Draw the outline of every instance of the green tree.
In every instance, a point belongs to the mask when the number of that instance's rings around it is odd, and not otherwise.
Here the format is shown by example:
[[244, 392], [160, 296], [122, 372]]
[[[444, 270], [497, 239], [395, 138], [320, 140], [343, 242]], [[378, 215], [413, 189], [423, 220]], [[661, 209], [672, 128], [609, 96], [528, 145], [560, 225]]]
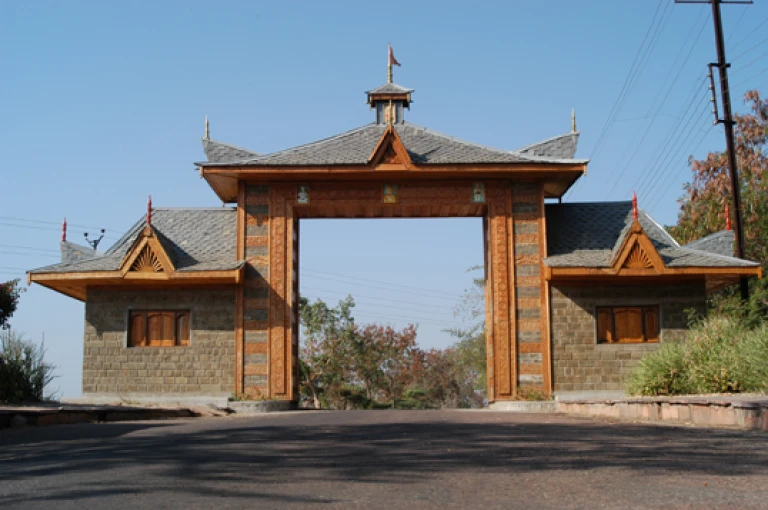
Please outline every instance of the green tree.
[[353, 343], [351, 369], [353, 373], [353, 380], [361, 384], [369, 401], [395, 406], [397, 401], [401, 399], [408, 388], [415, 383], [422, 364], [423, 353], [416, 345], [416, 326], [411, 324], [399, 332], [390, 326], [371, 324], [356, 329]]
[[0, 328], [4, 328], [17, 308], [20, 295], [23, 290], [19, 285], [20, 281], [18, 278], [4, 283], [0, 283]]
[[307, 298], [300, 298], [300, 316], [302, 331], [302, 346], [300, 351], [301, 375], [301, 389], [312, 401], [315, 408], [328, 407], [328, 401], [341, 391], [347, 378], [347, 365], [349, 361], [349, 354], [355, 334], [355, 327], [352, 309], [355, 305], [352, 297], [348, 296], [334, 308], [330, 308], [320, 299], [311, 304]]
[[[750, 108], [750, 113], [735, 116], [735, 135], [742, 203], [745, 258], [763, 263], [764, 272], [768, 267], [768, 177], [768, 101], [762, 100], [759, 93], [755, 90], [745, 93], [745, 100]], [[682, 245], [726, 228], [725, 205], [729, 204], [732, 212], [731, 191], [726, 152], [710, 152], [704, 160], [689, 160], [693, 175], [691, 182], [685, 185], [680, 207], [677, 226], [668, 228], [670, 232]], [[749, 308], [753, 315], [765, 316], [768, 312], [768, 280], [751, 282], [753, 298]], [[730, 289], [715, 299], [715, 306], [732, 306], [735, 289]]]

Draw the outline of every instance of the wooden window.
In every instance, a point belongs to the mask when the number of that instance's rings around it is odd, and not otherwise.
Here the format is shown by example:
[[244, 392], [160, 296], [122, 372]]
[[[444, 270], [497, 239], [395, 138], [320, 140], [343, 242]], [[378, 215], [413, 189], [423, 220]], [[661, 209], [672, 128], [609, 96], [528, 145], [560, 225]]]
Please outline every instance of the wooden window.
[[190, 311], [131, 311], [129, 318], [128, 347], [185, 347], [190, 345]]
[[634, 343], [659, 342], [659, 311], [657, 306], [627, 306], [625, 307], [600, 307], [596, 308], [597, 338], [598, 343]]

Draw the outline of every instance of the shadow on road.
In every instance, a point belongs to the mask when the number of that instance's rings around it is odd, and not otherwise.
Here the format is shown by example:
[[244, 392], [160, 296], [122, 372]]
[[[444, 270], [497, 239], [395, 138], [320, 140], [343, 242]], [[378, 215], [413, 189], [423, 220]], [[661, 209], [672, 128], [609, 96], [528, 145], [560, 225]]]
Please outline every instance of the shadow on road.
[[[80, 499], [148, 491], [197, 492], [235, 498], [273, 498], [277, 501], [312, 502], [312, 498], [275, 494], [269, 488], [286, 480], [307, 484], [331, 480], [411, 484], [444, 472], [545, 473], [555, 470], [587, 470], [613, 468], [658, 474], [766, 475], [768, 471], [768, 448], [763, 437], [741, 432], [605, 423], [554, 416], [519, 419], [497, 413], [458, 413], [451, 415], [425, 412], [368, 414], [363, 413], [310, 413], [284, 417], [66, 426], [0, 435], [0, 493], [10, 497], [7, 502]], [[32, 479], [46, 489], [38, 494], [16, 494], [14, 482]]]

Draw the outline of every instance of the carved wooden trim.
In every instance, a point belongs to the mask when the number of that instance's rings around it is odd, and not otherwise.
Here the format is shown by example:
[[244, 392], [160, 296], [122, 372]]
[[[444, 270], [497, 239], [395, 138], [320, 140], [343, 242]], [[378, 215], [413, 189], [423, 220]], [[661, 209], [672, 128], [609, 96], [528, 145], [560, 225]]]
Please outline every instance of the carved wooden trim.
[[150, 225], [146, 226], [124, 258], [119, 269], [123, 277], [128, 273], [142, 273], [148, 275], [159, 273], [174, 274], [175, 268], [169, 256], [158, 239], [157, 234]]
[[397, 132], [391, 123], [382, 135], [369, 158], [369, 164], [374, 167], [383, 166], [379, 169], [386, 170], [392, 170], [411, 169], [413, 165], [409, 154]]

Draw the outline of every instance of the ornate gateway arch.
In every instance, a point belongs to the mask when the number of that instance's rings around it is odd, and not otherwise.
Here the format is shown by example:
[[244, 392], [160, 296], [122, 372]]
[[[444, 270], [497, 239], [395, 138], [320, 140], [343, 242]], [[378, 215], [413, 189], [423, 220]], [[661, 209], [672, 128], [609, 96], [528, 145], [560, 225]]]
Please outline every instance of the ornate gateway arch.
[[404, 112], [410, 107], [412, 91], [391, 82], [368, 92], [368, 103], [375, 114], [375, 122], [330, 138], [272, 154], [239, 154], [230, 159], [233, 148], [206, 138], [204, 144], [209, 161], [200, 163], [201, 173], [223, 201], [238, 203], [237, 258], [247, 261], [245, 278], [238, 291], [236, 346], [236, 391], [290, 400], [298, 399], [298, 304], [299, 227], [302, 218], [377, 218], [482, 217], [485, 243], [486, 293], [486, 325], [490, 401], [513, 398], [519, 385], [535, 385], [549, 393], [551, 386], [548, 297], [543, 260], [547, 255], [544, 198], [561, 196], [586, 169], [586, 161], [573, 159], [578, 133], [574, 132], [516, 151], [498, 150], [459, 140], [404, 121]]
[[560, 198], [586, 170], [587, 160], [574, 159], [578, 137], [574, 119], [571, 132], [510, 152], [462, 141], [404, 121], [413, 90], [389, 82], [367, 93], [374, 122], [329, 138], [271, 154], [261, 154], [212, 140], [207, 130], [202, 144], [208, 161], [197, 163], [201, 174], [224, 203], [236, 204], [235, 208], [183, 209], [152, 208], [108, 251], [101, 253], [68, 242], [63, 231], [62, 263], [29, 271], [28, 279], [85, 302], [83, 393], [86, 398], [174, 399], [225, 398], [232, 393], [295, 402], [299, 399], [298, 328], [300, 225], [303, 218], [482, 217], [484, 230], [486, 327], [489, 401], [513, 400], [525, 385], [543, 391], [621, 390], [621, 380], [643, 354], [662, 342], [678, 340], [687, 327], [687, 308], [704, 308], [705, 292], [736, 282], [742, 275], [760, 275], [760, 264], [733, 258], [733, 232], [723, 231], [681, 247], [643, 211], [630, 202], [545, 203], [546, 198]]

